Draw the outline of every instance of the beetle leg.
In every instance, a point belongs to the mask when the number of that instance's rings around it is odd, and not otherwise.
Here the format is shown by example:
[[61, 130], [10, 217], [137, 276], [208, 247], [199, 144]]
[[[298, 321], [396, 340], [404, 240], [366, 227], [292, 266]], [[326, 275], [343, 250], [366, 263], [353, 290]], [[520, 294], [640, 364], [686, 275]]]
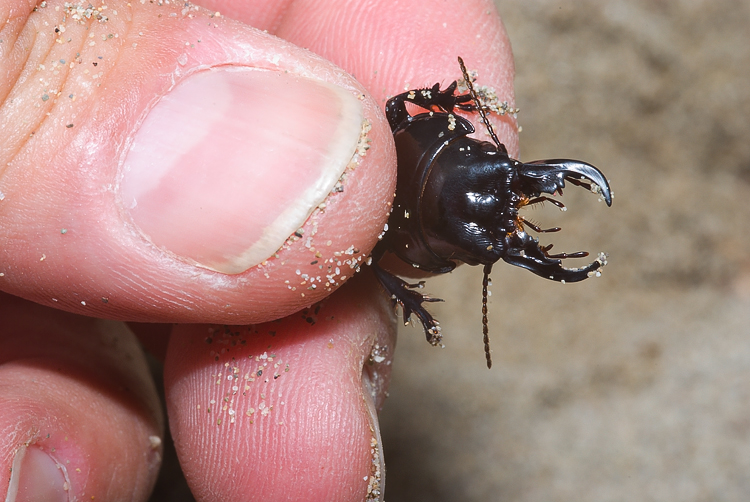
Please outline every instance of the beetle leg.
[[[405, 92], [390, 98], [386, 104], [385, 109], [385, 113], [393, 132], [402, 127], [411, 115], [406, 107], [406, 103], [408, 102], [430, 111], [451, 113], [456, 106], [467, 101], [466, 95], [455, 96], [455, 91], [458, 83], [454, 80], [445, 90], [441, 91], [439, 84], [436, 83], [432, 88], [416, 89]], [[472, 99], [469, 95], [467, 99]]]
[[519, 217], [519, 220], [524, 224], [528, 226], [538, 233], [552, 233], [560, 231], [562, 229], [559, 227], [553, 227], [549, 229], [543, 229], [535, 224], [526, 219], [522, 217]]
[[394, 301], [401, 305], [405, 324], [409, 322], [412, 314], [415, 314], [420, 321], [424, 329], [427, 341], [434, 346], [439, 344], [442, 340], [441, 329], [439, 323], [426, 309], [422, 304], [425, 302], [442, 302], [443, 300], [436, 298], [432, 298], [414, 291], [412, 288], [421, 288], [420, 284], [411, 285], [373, 263], [371, 267], [379, 281], [390, 295]]
[[546, 201], [551, 203], [557, 207], [562, 211], [566, 211], [567, 209], [564, 204], [560, 201], [546, 196], [541, 196], [529, 200], [525, 205], [528, 206], [544, 202]]

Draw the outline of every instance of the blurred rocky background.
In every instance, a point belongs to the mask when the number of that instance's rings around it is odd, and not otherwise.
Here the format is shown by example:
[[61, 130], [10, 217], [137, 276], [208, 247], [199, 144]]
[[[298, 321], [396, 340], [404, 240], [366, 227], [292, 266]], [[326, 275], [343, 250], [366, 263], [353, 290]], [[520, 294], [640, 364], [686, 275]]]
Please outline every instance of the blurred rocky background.
[[543, 226], [562, 226], [562, 233], [541, 235], [542, 243], [555, 242], [555, 251], [608, 251], [610, 260], [602, 277], [576, 284], [560, 285], [499, 262], [495, 268], [489, 308], [494, 367], [486, 370], [481, 338], [481, 268], [463, 267], [448, 275], [428, 280], [427, 291], [446, 300], [431, 309], [443, 326], [446, 349], [434, 349], [425, 342], [420, 326], [405, 328], [400, 335], [390, 395], [382, 415], [389, 502], [508, 501], [750, 501], [750, 2], [739, 0], [497, 0], [513, 45], [517, 70], [516, 90], [523, 160], [557, 157], [584, 159], [603, 169], [616, 193], [612, 209], [584, 190], [569, 186], [563, 199], [570, 210], [563, 213], [550, 206], [526, 211], [526, 216]]

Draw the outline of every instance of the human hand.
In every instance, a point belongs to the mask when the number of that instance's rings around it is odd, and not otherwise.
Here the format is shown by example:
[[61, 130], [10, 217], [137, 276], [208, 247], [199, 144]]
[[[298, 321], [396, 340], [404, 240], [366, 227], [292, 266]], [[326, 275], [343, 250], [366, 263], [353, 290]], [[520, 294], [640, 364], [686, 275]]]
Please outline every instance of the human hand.
[[[393, 312], [372, 278], [364, 274], [311, 310], [300, 310], [330, 295], [366, 258], [384, 224], [395, 181], [395, 153], [381, 109], [386, 98], [405, 89], [455, 80], [458, 54], [506, 99], [512, 99], [512, 63], [509, 46], [491, 3], [436, 5], [426, 2], [335, 3], [265, 2], [233, 6], [232, 17], [280, 36], [279, 40], [228, 18], [225, 6], [221, 16], [182, 5], [111, 1], [102, 11], [55, 2], [34, 5], [0, 1], [2, 72], [0, 212], [0, 288], [12, 295], [0, 297], [1, 427], [12, 432], [0, 446], [6, 468], [28, 500], [104, 499], [145, 500], [158, 470], [162, 421], [155, 389], [135, 342], [122, 324], [93, 317], [150, 322], [176, 322], [165, 366], [167, 409], [182, 467], [198, 500], [359, 500], [377, 493], [382, 456], [375, 413], [385, 394], [394, 340]], [[496, 121], [497, 132], [512, 153], [518, 149], [513, 121]], [[370, 122], [368, 150], [357, 149], [363, 118]], [[359, 84], [325, 60], [291, 44], [306, 47], [358, 77]], [[254, 324], [227, 329], [189, 323]]]

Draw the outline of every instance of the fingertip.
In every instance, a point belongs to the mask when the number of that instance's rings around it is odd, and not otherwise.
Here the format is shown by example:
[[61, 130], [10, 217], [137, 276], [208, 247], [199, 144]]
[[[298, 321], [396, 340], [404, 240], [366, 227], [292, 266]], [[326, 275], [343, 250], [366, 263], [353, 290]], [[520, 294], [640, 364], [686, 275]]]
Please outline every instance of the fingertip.
[[[165, 372], [171, 430], [189, 484], [200, 500], [226, 500], [240, 497], [247, 500], [364, 500], [368, 493], [376, 493], [385, 479], [374, 403], [381, 400], [389, 379], [395, 328], [392, 310], [371, 277], [364, 277], [347, 285], [325, 301], [284, 320], [251, 326], [235, 327], [184, 326], [177, 329], [171, 341]], [[369, 368], [367, 377], [362, 376], [365, 365]], [[371, 358], [375, 346], [377, 357]]]
[[60, 500], [99, 498], [145, 499], [155, 481], [161, 459], [162, 419], [156, 391], [135, 338], [121, 324], [87, 319], [17, 300], [0, 303], [0, 316], [4, 321], [0, 344], [0, 430], [13, 431], [0, 437], [0, 456], [11, 476], [0, 482], [0, 494], [5, 490], [7, 500]]

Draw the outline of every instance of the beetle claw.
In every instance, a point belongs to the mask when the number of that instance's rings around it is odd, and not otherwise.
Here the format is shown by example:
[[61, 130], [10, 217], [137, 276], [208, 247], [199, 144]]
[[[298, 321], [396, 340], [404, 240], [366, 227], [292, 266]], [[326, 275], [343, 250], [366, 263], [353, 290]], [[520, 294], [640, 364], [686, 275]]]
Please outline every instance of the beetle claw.
[[[410, 319], [413, 312], [420, 321], [424, 329], [427, 341], [433, 346], [437, 346], [442, 340], [441, 328], [438, 321], [432, 317], [432, 316], [421, 304], [422, 299], [412, 297], [402, 300], [397, 301], [401, 304], [406, 325]], [[407, 304], [412, 304], [411, 308]], [[415, 302], [410, 301], [415, 299]]]
[[[568, 159], [550, 159], [521, 164], [519, 168], [519, 174], [524, 183], [524, 189], [530, 193], [526, 194], [535, 197], [542, 193], [554, 194], [556, 192], [562, 193], [566, 180], [574, 185], [584, 187], [593, 192], [600, 194], [609, 207], [612, 202], [612, 195], [608, 182], [602, 173], [593, 165], [580, 161]], [[589, 180], [590, 184], [581, 180]]]
[[584, 267], [575, 269], [564, 268], [560, 259], [571, 258], [577, 258], [587, 256], [588, 252], [564, 253], [549, 256], [548, 252], [552, 245], [541, 247], [537, 240], [524, 232], [519, 232], [509, 237], [508, 250], [503, 258], [507, 263], [524, 268], [539, 276], [561, 282], [579, 282], [594, 274], [606, 264], [606, 255], [599, 255], [595, 261]]

